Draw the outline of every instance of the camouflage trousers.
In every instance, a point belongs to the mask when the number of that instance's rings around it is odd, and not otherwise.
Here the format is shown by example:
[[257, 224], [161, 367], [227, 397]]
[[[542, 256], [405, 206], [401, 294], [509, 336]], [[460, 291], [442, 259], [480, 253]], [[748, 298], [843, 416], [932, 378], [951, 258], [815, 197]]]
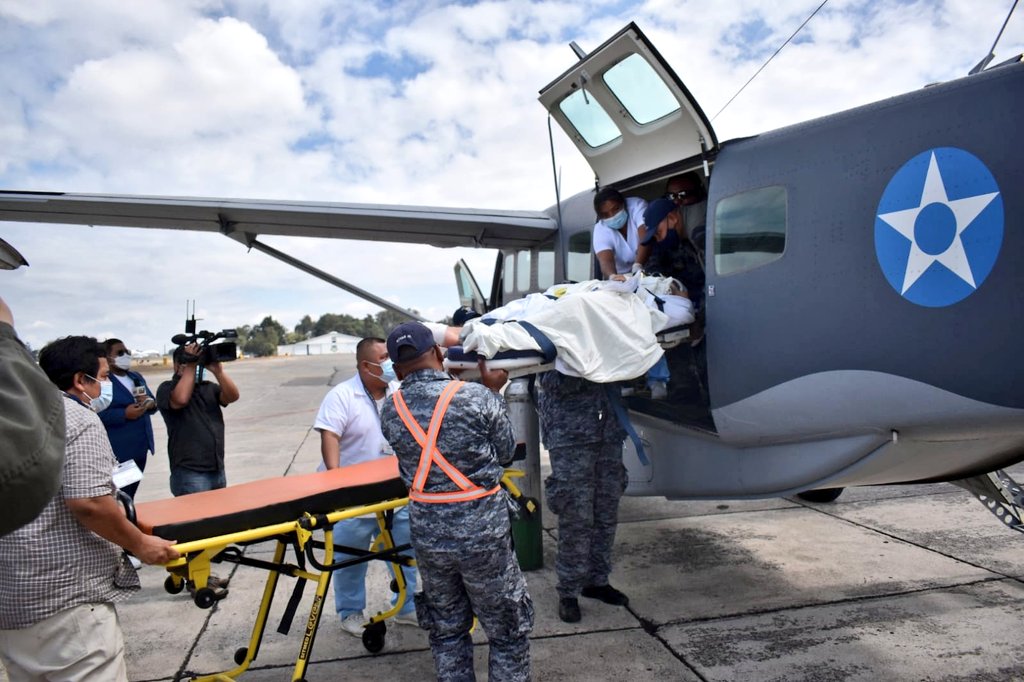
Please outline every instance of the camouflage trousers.
[[557, 592], [561, 598], [576, 598], [585, 585], [606, 585], [612, 569], [611, 556], [617, 524], [619, 501], [626, 488], [627, 474], [622, 461], [622, 442], [605, 442], [549, 449], [552, 472], [545, 482], [547, 507], [558, 516], [558, 541], [555, 568], [558, 579]]
[[470, 631], [475, 613], [487, 636], [489, 643], [488, 679], [492, 682], [519, 682], [530, 680], [529, 633], [533, 627], [534, 611], [526, 584], [511, 546], [510, 537], [504, 537], [491, 547], [463, 552], [416, 546], [417, 563], [423, 591], [416, 595], [417, 616], [421, 627], [428, 630], [437, 678], [440, 682], [472, 682], [475, 678], [473, 660], [473, 646]]

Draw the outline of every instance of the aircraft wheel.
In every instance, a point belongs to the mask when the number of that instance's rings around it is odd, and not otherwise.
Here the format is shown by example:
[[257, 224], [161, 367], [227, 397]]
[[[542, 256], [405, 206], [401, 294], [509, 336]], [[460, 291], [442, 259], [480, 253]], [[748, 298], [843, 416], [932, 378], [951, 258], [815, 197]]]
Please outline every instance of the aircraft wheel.
[[247, 657], [248, 651], [247, 647], [242, 647], [237, 649], [234, 653], [234, 662], [239, 665], [243, 663]]
[[362, 636], [362, 642], [367, 651], [371, 653], [378, 653], [383, 649], [386, 635], [386, 624], [382, 621], [367, 626], [364, 630]]
[[169, 575], [165, 580], [164, 585], [164, 590], [170, 594], [177, 594], [183, 591], [185, 587], [185, 581], [181, 580], [175, 581], [174, 577]]
[[390, 584], [390, 591], [396, 594], [400, 591], [399, 590], [398, 584], [396, 579], [392, 578]]
[[805, 491], [797, 494], [797, 497], [808, 502], [819, 503], [830, 503], [835, 501], [843, 492], [844, 488], [840, 487], [838, 488], [829, 488]]

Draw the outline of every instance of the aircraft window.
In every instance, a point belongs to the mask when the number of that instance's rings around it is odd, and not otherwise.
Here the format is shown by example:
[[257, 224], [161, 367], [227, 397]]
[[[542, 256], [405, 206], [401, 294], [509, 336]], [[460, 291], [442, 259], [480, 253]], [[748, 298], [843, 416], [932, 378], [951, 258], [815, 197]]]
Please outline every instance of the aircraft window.
[[621, 137], [621, 133], [609, 116], [591, 94], [585, 94], [583, 90], [577, 90], [560, 102], [559, 107], [563, 113], [577, 131], [591, 147], [598, 147]]
[[514, 292], [515, 288], [515, 284], [513, 274], [515, 272], [514, 263], [515, 253], [506, 253], [503, 270], [503, 290], [505, 294], [510, 294]]
[[537, 255], [538, 281], [538, 289], [543, 291], [554, 285], [555, 271], [555, 265], [553, 245], [546, 245], [539, 250]]
[[680, 105], [662, 79], [644, 58], [635, 53], [613, 66], [604, 74], [603, 79], [609, 88], [635, 120], [642, 125], [652, 122], [680, 109]]
[[566, 279], [577, 282], [591, 279], [591, 236], [589, 230], [585, 230], [572, 235], [569, 240], [566, 267]]
[[785, 246], [786, 232], [786, 191], [784, 187], [774, 186], [744, 192], [718, 201], [715, 212], [714, 247], [716, 273], [726, 275], [756, 268], [781, 258]]
[[521, 292], [526, 292], [530, 291], [531, 252], [527, 250], [520, 250], [517, 255], [516, 282], [516, 289]]

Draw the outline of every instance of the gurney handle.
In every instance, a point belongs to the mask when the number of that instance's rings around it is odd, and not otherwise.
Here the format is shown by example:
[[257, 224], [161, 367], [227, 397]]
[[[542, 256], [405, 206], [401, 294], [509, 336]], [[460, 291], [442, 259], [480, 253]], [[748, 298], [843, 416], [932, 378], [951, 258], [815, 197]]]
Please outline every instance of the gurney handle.
[[137, 521], [136, 512], [133, 499], [126, 493], [120, 489], [116, 489], [115, 492], [116, 501], [120, 503], [124, 509], [127, 518], [132, 524], [137, 526]]

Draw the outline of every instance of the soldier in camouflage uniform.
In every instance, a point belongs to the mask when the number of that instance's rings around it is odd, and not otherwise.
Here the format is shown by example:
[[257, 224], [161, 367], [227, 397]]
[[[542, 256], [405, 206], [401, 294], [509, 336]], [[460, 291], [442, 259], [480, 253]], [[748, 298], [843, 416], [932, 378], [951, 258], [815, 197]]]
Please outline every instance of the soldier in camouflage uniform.
[[555, 567], [558, 579], [559, 615], [564, 622], [577, 622], [581, 618], [578, 601], [579, 594], [615, 605], [627, 605], [628, 597], [608, 583], [620, 499], [626, 488], [627, 476], [622, 459], [623, 444], [626, 434], [612, 411], [607, 391], [608, 386], [550, 371], [541, 376], [538, 409], [544, 444], [549, 453], [552, 472], [545, 482], [548, 508], [558, 516], [558, 547]]
[[535, 612], [510, 541], [509, 499], [499, 483], [505, 465], [513, 459], [515, 440], [504, 400], [497, 392], [507, 379], [507, 372], [481, 370], [483, 385], [459, 382], [442, 371], [442, 355], [429, 330], [419, 323], [405, 323], [395, 328], [388, 337], [387, 348], [403, 386], [383, 405], [382, 431], [398, 457], [401, 475], [410, 490], [409, 511], [412, 541], [424, 592], [415, 597], [419, 625], [428, 631], [437, 676], [442, 682], [474, 680], [473, 648], [470, 630], [475, 612], [490, 643], [489, 678], [492, 682], [528, 680], [530, 676], [529, 639]]

